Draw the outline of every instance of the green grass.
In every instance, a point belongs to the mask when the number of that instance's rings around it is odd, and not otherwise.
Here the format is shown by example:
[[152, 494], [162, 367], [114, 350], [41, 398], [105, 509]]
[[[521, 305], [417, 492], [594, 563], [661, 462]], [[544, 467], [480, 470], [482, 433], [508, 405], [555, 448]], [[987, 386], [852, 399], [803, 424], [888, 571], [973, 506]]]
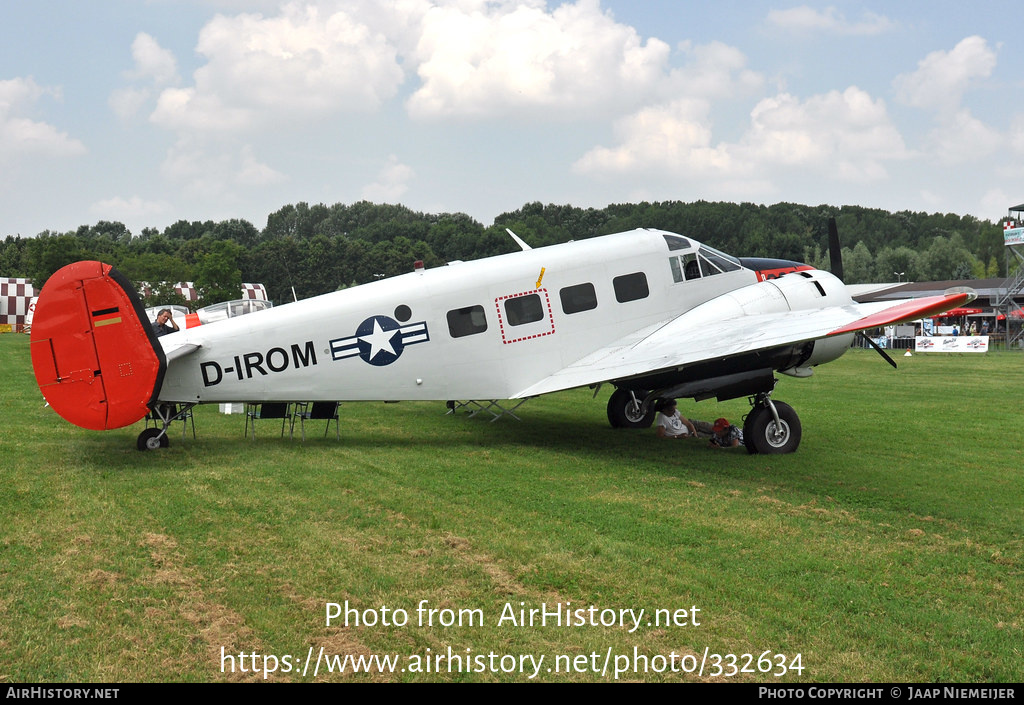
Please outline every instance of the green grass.
[[[304, 659], [310, 648], [341, 655], [400, 654], [399, 669], [425, 654], [546, 656], [538, 680], [612, 680], [612, 674], [547, 672], [557, 656], [624, 655], [751, 654], [800, 654], [804, 670], [781, 681], [1022, 681], [1024, 487], [1018, 430], [1024, 396], [1024, 355], [1009, 353], [982, 356], [897, 358], [902, 369], [894, 372], [871, 352], [853, 351], [807, 380], [781, 379], [775, 397], [793, 405], [803, 420], [804, 442], [793, 456], [754, 456], [607, 428], [603, 401], [583, 389], [533, 400], [521, 408], [522, 423], [446, 416], [442, 404], [345, 404], [340, 436], [289, 441], [263, 431], [258, 442], [242, 439], [243, 420], [204, 406], [195, 412], [199, 438], [182, 440], [176, 424], [168, 450], [140, 453], [133, 448], [141, 425], [104, 434], [77, 429], [46, 409], [31, 377], [27, 337], [0, 335], [4, 431], [0, 441], [0, 681], [209, 681], [253, 679], [252, 674], [221, 673], [221, 651]], [[498, 626], [505, 603], [530, 609], [561, 602], [580, 608], [699, 609], [700, 626], [621, 627]], [[403, 627], [325, 625], [325, 603], [347, 601], [360, 610], [407, 609], [411, 623]], [[517, 672], [323, 674], [317, 680], [527, 680]], [[422, 627], [415, 624], [420, 600], [437, 609], [480, 610], [485, 624]], [[739, 400], [722, 404], [680, 402], [683, 415], [740, 419], [749, 407]], [[682, 673], [625, 673], [622, 680], [713, 680]], [[273, 680], [311, 681], [295, 671], [272, 675]], [[740, 673], [736, 679], [775, 682], [771, 675]]]

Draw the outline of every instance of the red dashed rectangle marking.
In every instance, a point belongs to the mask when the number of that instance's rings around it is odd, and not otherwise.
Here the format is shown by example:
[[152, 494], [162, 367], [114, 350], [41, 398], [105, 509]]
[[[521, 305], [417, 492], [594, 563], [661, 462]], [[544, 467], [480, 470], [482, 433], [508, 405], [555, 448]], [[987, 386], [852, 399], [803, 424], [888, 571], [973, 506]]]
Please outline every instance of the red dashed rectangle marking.
[[[541, 338], [555, 333], [555, 325], [548, 292], [546, 288], [541, 288], [503, 296], [495, 299], [499, 325], [503, 343], [508, 344]], [[526, 296], [532, 294], [541, 294], [547, 314], [545, 319], [520, 326], [514, 328], [534, 331], [529, 334], [525, 334], [519, 337], [506, 337], [506, 325], [502, 308], [502, 302], [506, 300]], [[513, 329], [509, 326], [510, 334]], [[541, 326], [545, 329], [540, 330]]]

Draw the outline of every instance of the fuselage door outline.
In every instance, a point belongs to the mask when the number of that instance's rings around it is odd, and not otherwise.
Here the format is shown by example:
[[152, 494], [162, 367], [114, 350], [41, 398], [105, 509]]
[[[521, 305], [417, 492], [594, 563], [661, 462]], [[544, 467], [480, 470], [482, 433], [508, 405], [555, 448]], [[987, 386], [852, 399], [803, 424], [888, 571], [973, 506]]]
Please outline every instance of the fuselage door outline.
[[[509, 344], [542, 338], [555, 334], [555, 323], [548, 288], [535, 289], [499, 297], [495, 299], [498, 321], [503, 344]], [[528, 317], [517, 320], [516, 313], [521, 310]], [[531, 315], [536, 310], [540, 315]]]

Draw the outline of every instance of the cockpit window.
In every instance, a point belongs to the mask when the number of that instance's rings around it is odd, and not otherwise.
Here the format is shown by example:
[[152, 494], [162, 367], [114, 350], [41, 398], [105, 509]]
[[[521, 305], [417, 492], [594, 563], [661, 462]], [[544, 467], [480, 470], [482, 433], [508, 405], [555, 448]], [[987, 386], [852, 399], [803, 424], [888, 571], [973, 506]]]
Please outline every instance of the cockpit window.
[[677, 235], [669, 234], [662, 234], [670, 251], [685, 249], [691, 247], [690, 241]]
[[701, 266], [695, 253], [687, 253], [682, 255], [673, 255], [669, 260], [674, 282], [678, 283], [689, 280], [697, 279], [701, 278]]
[[[726, 254], [704, 245], [702, 245], [698, 251], [702, 259], [713, 266], [717, 270], [713, 273], [735, 271], [742, 268], [739, 260]], [[702, 269], [705, 265], [702, 261]]]
[[738, 270], [743, 268], [737, 259], [706, 246], [701, 245], [696, 253], [688, 253], [670, 256], [670, 263], [674, 282], [679, 282], [692, 280]]

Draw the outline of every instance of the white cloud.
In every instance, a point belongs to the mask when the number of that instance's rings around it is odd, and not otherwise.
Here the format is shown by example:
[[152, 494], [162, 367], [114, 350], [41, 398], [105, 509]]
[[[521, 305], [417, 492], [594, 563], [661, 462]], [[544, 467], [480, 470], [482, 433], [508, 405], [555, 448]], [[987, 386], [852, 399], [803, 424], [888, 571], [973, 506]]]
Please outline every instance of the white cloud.
[[137, 221], [167, 214], [172, 211], [171, 205], [164, 201], [147, 201], [138, 196], [133, 196], [127, 199], [118, 196], [96, 202], [88, 209], [99, 219], [115, 221]]
[[48, 90], [37, 85], [34, 80], [30, 78], [17, 78], [9, 80], [0, 80], [0, 115], [5, 115], [27, 104], [33, 103], [47, 92], [55, 93], [52, 89]]
[[157, 85], [165, 85], [175, 83], [179, 80], [176, 60], [172, 52], [162, 48], [152, 36], [141, 31], [136, 37], [132, 45], [132, 53], [135, 65], [135, 69], [127, 73], [128, 78], [136, 80], [148, 80]]
[[235, 172], [235, 178], [237, 183], [242, 186], [263, 186], [282, 182], [287, 180], [284, 175], [265, 164], [257, 160], [251, 146], [245, 144], [240, 151], [240, 163]]
[[735, 98], [761, 89], [764, 84], [764, 76], [747, 68], [747, 58], [740, 50], [720, 42], [713, 42], [703, 45], [695, 45], [688, 41], [681, 44], [680, 49], [691, 59], [686, 65], [672, 71], [670, 85], [674, 94], [705, 98]]
[[[400, 62], [419, 75], [420, 84], [405, 104], [412, 118], [486, 118], [528, 115], [546, 120], [589, 119], [627, 112], [647, 102], [684, 96], [733, 97], [761, 89], [763, 77], [747, 68], [744, 54], [718, 41], [699, 46], [686, 41], [679, 46], [689, 60], [682, 68], [670, 69], [671, 47], [660, 39], [642, 39], [633, 27], [616, 22], [597, 0], [579, 0], [549, 9], [545, 0], [350, 0], [332, 3], [291, 2], [269, 17], [253, 14], [214, 17], [201, 29], [197, 49], [207, 62], [194, 72], [191, 86], [168, 85], [159, 95], [150, 118], [155, 125], [182, 133], [251, 131], [270, 125], [301, 123], [351, 112], [375, 110], [395, 95], [404, 78]], [[169, 84], [178, 82], [174, 58], [143, 32], [134, 41], [135, 77], [160, 77]], [[112, 95], [110, 103], [120, 115], [129, 115], [150, 97], [140, 90], [125, 90]]]
[[584, 116], [622, 104], [633, 105], [666, 78], [670, 47], [656, 38], [643, 42], [634, 28], [615, 22], [609, 13], [602, 11], [597, 0], [580, 0], [549, 11], [544, 2], [490, 3], [470, 0], [431, 7], [423, 18], [422, 33], [414, 55], [422, 85], [407, 102], [408, 112], [415, 118], [499, 116], [524, 111], [546, 110], [548, 117]]
[[820, 10], [804, 5], [786, 10], [771, 10], [767, 17], [767, 23], [782, 30], [800, 33], [813, 33], [868, 36], [881, 34], [893, 30], [897, 25], [884, 16], [869, 12], [864, 12], [860, 21], [850, 21], [833, 6]]
[[384, 35], [374, 31], [343, 9], [322, 11], [315, 5], [292, 3], [282, 7], [279, 15], [266, 18], [260, 15], [215, 16], [200, 32], [197, 50], [208, 62], [194, 72], [194, 86], [164, 90], [150, 119], [158, 125], [179, 131], [238, 130], [262, 125], [313, 120], [336, 113], [371, 111], [395, 94], [404, 77], [395, 50]]
[[[1003, 184], [1019, 184], [1024, 177], [1024, 113], [1018, 113], [1012, 117], [1008, 131], [1004, 134], [995, 133], [999, 140], [992, 153], [980, 156], [976, 161], [977, 167], [995, 176], [995, 182]], [[1020, 202], [1021, 196], [1017, 195], [1009, 198], [1015, 202]]]
[[615, 131], [621, 145], [614, 148], [598, 147], [585, 154], [574, 166], [574, 170], [582, 174], [599, 175], [607, 173], [636, 174], [653, 170], [678, 176], [696, 177], [710, 173], [724, 175], [737, 169], [726, 146], [712, 147], [712, 131], [708, 123], [706, 102], [694, 100], [677, 100], [665, 105], [645, 108], [616, 122]]
[[395, 155], [391, 155], [387, 163], [380, 171], [375, 182], [364, 187], [361, 195], [361, 199], [377, 202], [396, 202], [408, 191], [408, 184], [415, 176], [414, 170], [407, 165], [400, 163]]
[[118, 117], [127, 120], [135, 116], [152, 96], [151, 90], [147, 88], [129, 88], [115, 89], [108, 98], [108, 104]]
[[108, 100], [108, 104], [115, 114], [123, 120], [130, 120], [152, 99], [157, 89], [178, 83], [180, 79], [177, 70], [177, 62], [172, 52], [162, 48], [151, 35], [140, 32], [132, 43], [133, 69], [124, 72], [123, 76], [130, 82], [143, 85], [135, 85], [113, 90]]
[[856, 87], [850, 87], [843, 92], [835, 91], [813, 97], [803, 102], [786, 93], [760, 102], [751, 113], [751, 129], [743, 139], [742, 153], [757, 164], [795, 166], [820, 170], [824, 175], [859, 181], [879, 180], [887, 175], [883, 162], [908, 156], [902, 137], [890, 121], [883, 100], [872, 100], [869, 94]]
[[228, 105], [215, 93], [199, 91], [195, 88], [169, 88], [160, 93], [155, 110], [149, 119], [155, 124], [182, 132], [239, 132], [252, 126], [254, 121], [253, 111], [244, 107]]
[[1010, 133], [1008, 141], [1014, 153], [1020, 158], [1024, 158], [1024, 113], [1019, 113], [1013, 118], [1010, 129]]
[[47, 123], [34, 120], [24, 116], [45, 94], [60, 99], [59, 89], [41, 87], [31, 78], [18, 78], [0, 81], [0, 160], [17, 156], [75, 157], [87, 153], [83, 143]]
[[959, 165], [973, 162], [980, 165], [991, 159], [1000, 149], [1013, 142], [1013, 127], [1006, 135], [977, 118], [965, 105], [965, 95], [972, 85], [991, 76], [996, 67], [997, 57], [984, 38], [973, 36], [961, 40], [951, 51], [934, 51], [919, 62], [916, 71], [896, 76], [893, 85], [898, 100], [906, 105], [932, 111], [935, 126], [925, 134], [922, 146], [935, 164]]
[[929, 133], [927, 151], [941, 162], [948, 164], [958, 164], [968, 162], [984, 162], [1006, 145], [1005, 137], [998, 131], [974, 117], [968, 109], [962, 109], [951, 115], [941, 117], [936, 128]]
[[898, 75], [893, 83], [898, 98], [901, 102], [915, 107], [951, 111], [956, 110], [961, 104], [963, 95], [971, 83], [978, 79], [990, 76], [996, 65], [996, 54], [980, 36], [971, 36], [962, 40], [950, 52], [940, 51], [932, 52], [919, 62], [916, 72]]
[[828, 179], [875, 181], [887, 177], [885, 162], [909, 156], [902, 139], [890, 121], [884, 104], [854, 86], [841, 93], [834, 91], [802, 101], [786, 93], [760, 101], [751, 113], [750, 127], [737, 143], [714, 143], [707, 105], [700, 101], [677, 101], [663, 106], [647, 108], [617, 123], [616, 134], [621, 144], [614, 148], [598, 147], [585, 154], [574, 166], [575, 171], [593, 176], [620, 174], [662, 174], [682, 180], [704, 179], [751, 180], [764, 183], [781, 168], [804, 169]]
[[216, 199], [231, 196], [240, 188], [251, 188], [284, 181], [286, 177], [269, 166], [258, 161], [249, 145], [242, 146], [236, 150], [228, 147], [210, 145], [201, 140], [182, 138], [170, 149], [161, 167], [161, 173], [168, 180], [179, 185], [189, 194], [207, 199]]

